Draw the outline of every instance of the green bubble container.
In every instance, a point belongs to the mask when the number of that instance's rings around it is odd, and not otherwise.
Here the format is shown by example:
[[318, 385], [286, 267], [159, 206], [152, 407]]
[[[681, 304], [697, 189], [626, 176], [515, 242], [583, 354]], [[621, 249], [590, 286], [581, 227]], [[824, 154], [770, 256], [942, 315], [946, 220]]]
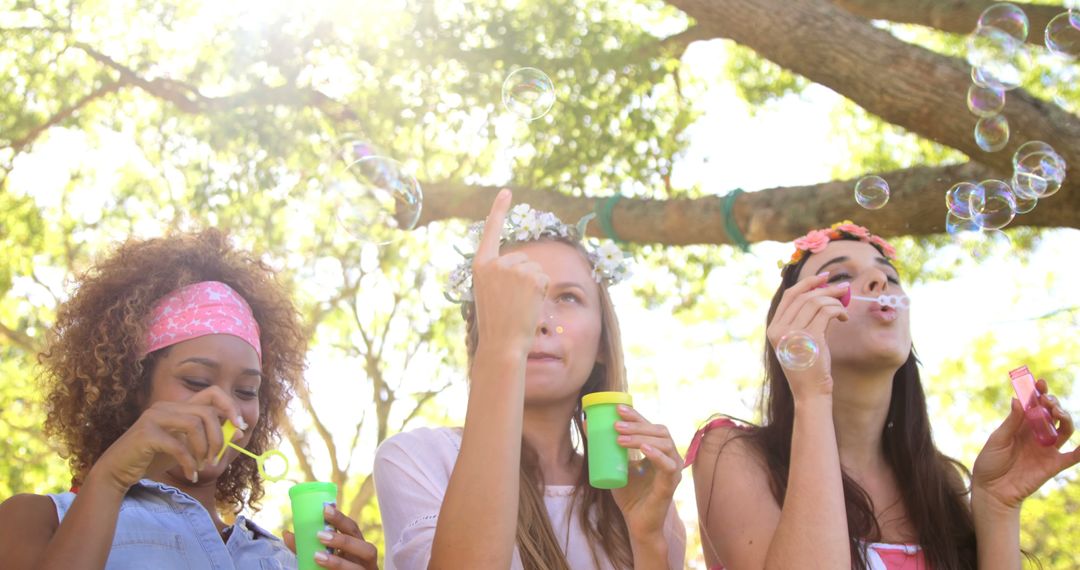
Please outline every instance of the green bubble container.
[[618, 435], [613, 424], [621, 419], [617, 410], [618, 404], [632, 406], [632, 399], [629, 394], [622, 392], [595, 392], [583, 396], [582, 405], [586, 418], [587, 456], [590, 484], [593, 488], [606, 489], [626, 487], [628, 474], [628, 454], [626, 448], [618, 444], [617, 439]]
[[337, 484], [329, 482], [308, 482], [296, 484], [288, 490], [292, 509], [298, 566], [298, 570], [316, 570], [320, 568], [314, 560], [314, 554], [318, 551], [327, 551], [327, 547], [320, 542], [317, 536], [318, 532], [328, 528], [324, 515], [324, 508], [327, 503], [336, 504], [337, 498]]

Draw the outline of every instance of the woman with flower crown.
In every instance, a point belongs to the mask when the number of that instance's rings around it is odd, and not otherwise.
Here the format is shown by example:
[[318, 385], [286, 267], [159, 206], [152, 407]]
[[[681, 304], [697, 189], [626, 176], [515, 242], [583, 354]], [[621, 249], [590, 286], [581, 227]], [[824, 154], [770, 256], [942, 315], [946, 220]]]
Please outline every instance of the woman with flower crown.
[[[891, 245], [862, 227], [845, 222], [795, 240], [796, 254], [782, 270], [782, 280], [768, 311], [765, 394], [762, 426], [737, 425], [726, 417], [711, 422], [696, 434], [687, 453], [687, 464], [693, 464], [705, 558], [711, 568], [869, 568], [875, 570], [1020, 568], [1019, 517], [1021, 502], [1054, 475], [1080, 461], [1080, 449], [1059, 452], [1074, 430], [1072, 421], [1041, 380], [1037, 383], [1038, 403], [1051, 413], [1059, 434], [1054, 446], [1041, 446], [1035, 440], [1018, 401], [1013, 399], [1007, 417], [988, 439], [970, 471], [940, 452], [933, 442], [925, 397], [912, 344], [906, 300]], [[803, 334], [819, 347], [813, 361], [778, 358], [777, 348]]]
[[680, 478], [681, 459], [666, 428], [649, 422], [630, 406], [620, 407], [619, 441], [626, 449], [639, 450], [645, 459], [631, 461], [628, 486], [612, 490], [592, 489], [582, 451], [574, 443], [583, 439], [581, 397], [591, 392], [627, 390], [618, 325], [606, 287], [627, 276], [622, 254], [613, 246], [590, 251], [582, 241], [583, 228], [563, 225], [553, 214], [538, 212], [523, 204], [510, 211], [511, 194], [504, 189], [496, 198], [482, 231], [475, 255], [451, 275], [449, 293], [462, 302], [467, 331], [470, 388], [464, 428], [419, 429], [395, 435], [381, 445], [375, 459], [374, 476], [385, 531], [386, 565], [392, 569], [449, 568], [584, 569], [683, 568], [685, 535], [671, 498]]

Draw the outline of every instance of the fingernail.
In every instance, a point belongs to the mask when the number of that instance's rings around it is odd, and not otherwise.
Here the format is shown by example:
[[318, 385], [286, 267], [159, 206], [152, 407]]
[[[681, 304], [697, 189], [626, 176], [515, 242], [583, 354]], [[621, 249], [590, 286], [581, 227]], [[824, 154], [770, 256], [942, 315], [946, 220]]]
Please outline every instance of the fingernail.
[[641, 451], [644, 452], [651, 452], [654, 450], [653, 449], [650, 445], [646, 444], [642, 444], [641, 447]]
[[617, 429], [624, 429], [628, 427], [628, 423], [627, 422], [623, 422], [619, 421], [621, 422], [615, 422], [614, 427]]
[[327, 516], [333, 516], [335, 513], [335, 509], [333, 505], [328, 504], [324, 508], [324, 515]]
[[621, 435], [617, 436], [617, 442], [622, 443], [627, 443], [630, 441], [630, 437], [626, 435]]
[[249, 426], [248, 426], [246, 422], [241, 415], [237, 417], [234, 423], [240, 430], [247, 430]]
[[823, 271], [816, 276], [819, 277], [825, 277], [829, 275], [829, 271]]
[[219, 465], [220, 461], [220, 457], [215, 456], [211, 463], [211, 466], [216, 467]]
[[198, 471], [194, 471], [191, 478], [190, 479], [193, 484], [197, 484], [198, 482]]
[[322, 530], [317, 533], [317, 537], [323, 542], [326, 543], [333, 539], [333, 534], [328, 531]]
[[617, 408], [620, 412], [628, 413], [630, 411], [630, 407], [622, 404], [619, 404]]
[[316, 551], [314, 554], [314, 559], [319, 563], [324, 563], [328, 562], [329, 558], [328, 554], [324, 552]]
[[851, 287], [851, 283], [846, 281], [842, 281], [838, 285], [841, 289], [845, 289]]

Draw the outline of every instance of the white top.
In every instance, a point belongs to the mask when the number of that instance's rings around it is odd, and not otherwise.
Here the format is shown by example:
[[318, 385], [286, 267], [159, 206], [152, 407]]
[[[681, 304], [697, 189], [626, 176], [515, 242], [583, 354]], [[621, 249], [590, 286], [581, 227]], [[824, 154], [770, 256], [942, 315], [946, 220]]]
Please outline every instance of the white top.
[[[421, 428], [397, 434], [383, 442], [377, 451], [374, 463], [374, 477], [385, 538], [385, 564], [387, 570], [414, 570], [427, 568], [441, 504], [461, 445], [461, 430], [448, 428]], [[596, 566], [592, 549], [581, 529], [579, 509], [571, 509], [574, 487], [569, 485], [550, 485], [545, 487], [544, 500], [554, 532], [562, 544], [570, 568], [577, 570], [615, 570], [600, 548], [596, 549], [601, 566]], [[683, 569], [686, 539], [684, 527], [672, 504], [664, 528], [664, 535], [669, 546], [669, 569]], [[510, 568], [517, 570], [523, 568], [516, 547]]]

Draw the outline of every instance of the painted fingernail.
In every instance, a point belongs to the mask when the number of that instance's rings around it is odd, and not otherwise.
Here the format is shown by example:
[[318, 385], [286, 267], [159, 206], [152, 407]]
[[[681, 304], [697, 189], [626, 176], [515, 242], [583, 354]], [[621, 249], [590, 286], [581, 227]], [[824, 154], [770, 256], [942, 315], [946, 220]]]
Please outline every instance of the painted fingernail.
[[829, 275], [829, 273], [828, 271], [824, 271], [818, 274], [817, 273], [817, 277], [825, 277]]
[[617, 436], [617, 442], [622, 443], [628, 443], [630, 440], [630, 436], [624, 435], [621, 435]]
[[333, 533], [324, 530], [317, 532], [317, 536], [322, 543], [327, 543], [333, 539]]
[[194, 471], [190, 479], [193, 484], [197, 484], [198, 482], [198, 471]]
[[842, 289], [850, 288], [851, 284], [852, 283], [845, 281], [838, 283], [837, 286]]
[[625, 429], [629, 426], [627, 422], [623, 422], [619, 421], [621, 422], [615, 422], [614, 427], [618, 430]]
[[335, 514], [335, 510], [333, 505], [329, 504], [327, 504], [324, 508], [324, 516], [332, 516]]
[[324, 552], [316, 551], [314, 554], [314, 559], [319, 563], [325, 563], [329, 561], [329, 555]]
[[241, 430], [247, 430], [249, 426], [243, 418], [242, 416], [237, 416], [236, 421], [234, 422], [237, 427]]

